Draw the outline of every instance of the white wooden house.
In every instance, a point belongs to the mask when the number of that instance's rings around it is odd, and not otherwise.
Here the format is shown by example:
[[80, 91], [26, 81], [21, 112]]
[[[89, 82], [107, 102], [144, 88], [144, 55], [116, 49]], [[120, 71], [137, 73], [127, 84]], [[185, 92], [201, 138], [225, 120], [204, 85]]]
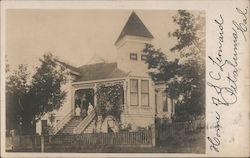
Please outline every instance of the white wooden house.
[[[107, 83], [113, 83], [120, 82], [123, 86], [123, 98], [121, 103], [124, 109], [121, 116], [121, 122], [124, 124], [132, 124], [132, 130], [135, 130], [139, 127], [146, 127], [155, 123], [155, 116], [171, 118], [174, 113], [174, 100], [168, 97], [165, 91], [165, 84], [160, 84], [154, 83], [148, 73], [148, 69], [145, 63], [145, 54], [141, 51], [145, 48], [145, 43], [151, 43], [154, 37], [136, 14], [135, 12], [132, 12], [118, 38], [114, 44], [117, 50], [117, 61], [112, 63], [101, 62], [93, 64], [84, 65], [79, 67], [74, 67], [59, 61], [58, 62], [69, 69], [71, 73], [71, 80], [64, 87], [68, 94], [65, 103], [59, 111], [56, 111], [56, 119], [53, 124], [56, 133], [64, 129], [66, 133], [80, 133], [84, 132], [86, 133], [93, 132], [94, 126], [94, 114], [87, 117], [83, 120], [79, 121], [74, 121], [73, 119], [75, 112], [76, 98], [85, 95], [87, 101], [91, 103], [94, 107], [98, 106], [97, 102], [97, 98], [94, 92], [100, 84]], [[101, 132], [108, 132], [107, 126], [113, 127], [114, 131], [119, 131], [114, 126], [114, 122], [111, 122], [112, 118], [107, 118], [100, 129]], [[49, 114], [46, 114], [41, 120], [37, 122], [37, 128], [36, 126], [37, 133], [41, 133], [42, 127], [49, 123], [48, 118]], [[71, 127], [67, 127], [70, 123]]]

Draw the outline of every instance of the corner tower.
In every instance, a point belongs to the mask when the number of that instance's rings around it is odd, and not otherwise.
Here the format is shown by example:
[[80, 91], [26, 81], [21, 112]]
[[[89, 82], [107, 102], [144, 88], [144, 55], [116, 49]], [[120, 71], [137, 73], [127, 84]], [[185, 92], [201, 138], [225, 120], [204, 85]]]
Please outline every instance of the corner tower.
[[123, 70], [129, 72], [133, 76], [147, 76], [147, 66], [145, 63], [145, 55], [142, 51], [145, 47], [145, 43], [151, 43], [154, 37], [151, 33], [146, 27], [136, 13], [133, 11], [127, 21], [118, 38], [115, 43], [115, 45], [117, 49], [117, 59], [118, 67]]

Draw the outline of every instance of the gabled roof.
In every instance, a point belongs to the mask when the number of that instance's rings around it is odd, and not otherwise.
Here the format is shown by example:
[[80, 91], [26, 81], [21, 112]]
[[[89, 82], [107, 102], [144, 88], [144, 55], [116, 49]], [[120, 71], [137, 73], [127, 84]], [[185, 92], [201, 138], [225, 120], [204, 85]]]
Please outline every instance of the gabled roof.
[[78, 67], [75, 67], [71, 65], [56, 59], [56, 61], [66, 68], [70, 70], [72, 74], [77, 75], [76, 82], [85, 81], [98, 80], [103, 79], [120, 78], [128, 76], [128, 73], [125, 72], [117, 67], [117, 63], [105, 63], [105, 62], [93, 64], [89, 64]]
[[76, 67], [71, 65], [59, 60], [60, 59], [55, 59], [56, 61], [57, 62], [61, 64], [63, 66], [68, 69], [75, 74], [80, 75], [78, 71], [78, 68]]
[[96, 64], [84, 65], [78, 68], [78, 72], [82, 75], [78, 78], [77, 78], [76, 82], [85, 81], [98, 80], [103, 79], [118, 78], [122, 77], [126, 77], [128, 74], [121, 70], [122, 69], [117, 68], [117, 63], [98, 63]]
[[143, 23], [139, 17], [138, 17], [134, 11], [133, 11], [130, 16], [127, 22], [124, 27], [115, 43], [115, 44], [126, 35], [136, 36], [143, 37], [154, 38], [153, 36]]

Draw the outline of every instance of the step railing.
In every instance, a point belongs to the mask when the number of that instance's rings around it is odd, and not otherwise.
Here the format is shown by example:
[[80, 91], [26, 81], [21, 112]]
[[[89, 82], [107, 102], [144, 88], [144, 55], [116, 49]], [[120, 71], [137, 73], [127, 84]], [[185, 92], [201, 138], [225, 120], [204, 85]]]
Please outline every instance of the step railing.
[[77, 127], [74, 128], [73, 131], [74, 134], [79, 134], [83, 132], [93, 120], [95, 118], [96, 114], [95, 109], [92, 111], [91, 112], [91, 113], [84, 118], [77, 126]]
[[65, 117], [56, 124], [53, 128], [53, 135], [57, 134], [71, 119], [73, 117], [71, 117], [73, 113], [73, 108]]

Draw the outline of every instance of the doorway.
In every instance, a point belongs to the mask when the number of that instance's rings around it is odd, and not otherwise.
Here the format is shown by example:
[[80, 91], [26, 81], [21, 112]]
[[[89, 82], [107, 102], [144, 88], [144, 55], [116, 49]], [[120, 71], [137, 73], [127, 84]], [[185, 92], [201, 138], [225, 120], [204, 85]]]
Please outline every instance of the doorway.
[[95, 103], [94, 102], [94, 89], [88, 88], [90, 89], [80, 89], [76, 91], [75, 92], [75, 110], [78, 106], [82, 109], [81, 110], [82, 115], [87, 112], [89, 104], [90, 106], [90, 103], [93, 107]]

